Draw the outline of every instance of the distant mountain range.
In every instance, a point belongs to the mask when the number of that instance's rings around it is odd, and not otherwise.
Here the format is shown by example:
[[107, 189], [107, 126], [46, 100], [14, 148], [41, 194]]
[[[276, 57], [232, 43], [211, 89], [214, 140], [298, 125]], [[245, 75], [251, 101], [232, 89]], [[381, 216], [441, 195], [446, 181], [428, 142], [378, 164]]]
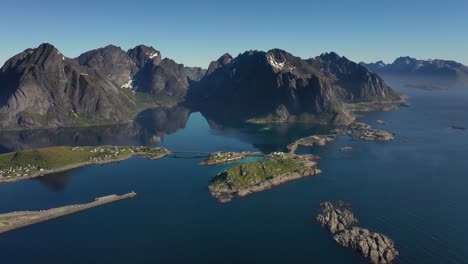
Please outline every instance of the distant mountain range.
[[82, 126], [123, 123], [133, 120], [137, 114], [145, 109], [164, 106], [169, 107], [182, 103], [194, 110], [200, 110], [206, 113], [215, 113], [221, 117], [258, 123], [299, 121], [304, 122], [346, 123], [352, 119], [351, 111], [358, 107], [377, 109], [387, 108], [394, 102], [401, 102], [402, 97], [385, 84], [384, 80], [364, 67], [334, 53], [326, 53], [312, 59], [302, 59], [282, 50], [274, 49], [267, 52], [259, 51], [248, 51], [234, 58], [227, 53], [211, 64], [207, 70], [196, 67], [186, 67], [168, 58], [162, 58], [160, 52], [152, 47], [140, 45], [126, 51], [116, 46], [111, 45], [86, 52], [75, 58], [68, 58], [52, 45], [45, 43], [34, 49], [27, 49], [8, 60], [0, 70], [0, 129], [13, 129]]
[[398, 82], [403, 85], [411, 87], [426, 89], [446, 89], [454, 87], [468, 87], [468, 67], [458, 62], [446, 60], [420, 60], [409, 57], [400, 57], [390, 64], [386, 64], [381, 61], [367, 64], [362, 62], [360, 64], [364, 66], [371, 71], [380, 74], [387, 80], [394, 82]]
[[189, 90], [188, 100], [196, 109], [219, 116], [237, 119], [244, 119], [256, 123], [295, 121], [302, 121], [343, 123], [350, 121], [349, 104], [401, 101], [400, 95], [386, 85], [384, 81], [376, 74], [369, 71], [364, 67], [334, 53], [326, 53], [314, 58], [304, 60], [280, 49], [274, 49], [267, 52], [259, 51], [248, 51], [234, 58], [229, 54], [225, 54], [211, 63], [204, 77]]

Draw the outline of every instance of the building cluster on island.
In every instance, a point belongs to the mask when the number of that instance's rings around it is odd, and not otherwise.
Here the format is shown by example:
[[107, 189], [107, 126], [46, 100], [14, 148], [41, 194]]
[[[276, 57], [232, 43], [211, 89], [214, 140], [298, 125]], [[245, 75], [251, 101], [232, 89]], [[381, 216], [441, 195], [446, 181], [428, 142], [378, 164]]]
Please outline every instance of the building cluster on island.
[[39, 166], [31, 164], [28, 164], [24, 165], [15, 165], [9, 166], [5, 168], [0, 169], [0, 180], [3, 179], [8, 179], [14, 177], [29, 176], [31, 173], [40, 171], [40, 172], [45, 170]]
[[249, 156], [263, 156], [263, 154], [259, 152], [251, 152], [247, 151], [237, 152], [230, 152], [218, 151], [220, 152], [215, 152], [210, 154], [207, 159], [201, 162], [200, 164], [203, 165], [215, 165], [217, 164], [230, 162], [243, 159]]

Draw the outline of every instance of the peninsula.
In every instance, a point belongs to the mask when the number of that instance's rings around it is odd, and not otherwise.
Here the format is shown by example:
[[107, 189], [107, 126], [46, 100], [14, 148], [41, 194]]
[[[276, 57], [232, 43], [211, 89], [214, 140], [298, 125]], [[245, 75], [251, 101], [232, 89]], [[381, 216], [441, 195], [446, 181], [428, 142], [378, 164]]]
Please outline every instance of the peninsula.
[[234, 197], [241, 196], [245, 196], [249, 194], [261, 191], [283, 183], [307, 176], [319, 174], [321, 172], [317, 167], [316, 169], [318, 156], [308, 155], [298, 155], [280, 152], [275, 153], [265, 156], [265, 160], [238, 164], [235, 165], [214, 177], [209, 186], [210, 193], [221, 202], [230, 202]]
[[152, 148], [145, 146], [114, 146], [107, 145], [103, 146], [88, 146], [78, 147], [64, 146], [35, 149], [8, 153], [0, 155], [0, 183], [4, 183], [33, 178], [49, 174], [93, 164], [101, 164], [121, 161], [136, 156], [141, 156], [150, 159], [158, 159], [172, 153], [168, 150], [163, 148]]
[[15, 212], [0, 214], [0, 234], [4, 233], [20, 228], [57, 218], [89, 209], [111, 203], [119, 201], [125, 199], [132, 198], [136, 196], [136, 192], [131, 192], [126, 194], [120, 195], [115, 195], [115, 194], [97, 198], [92, 202], [84, 204], [78, 204], [65, 206], [46, 210], [34, 211], [25, 211]]

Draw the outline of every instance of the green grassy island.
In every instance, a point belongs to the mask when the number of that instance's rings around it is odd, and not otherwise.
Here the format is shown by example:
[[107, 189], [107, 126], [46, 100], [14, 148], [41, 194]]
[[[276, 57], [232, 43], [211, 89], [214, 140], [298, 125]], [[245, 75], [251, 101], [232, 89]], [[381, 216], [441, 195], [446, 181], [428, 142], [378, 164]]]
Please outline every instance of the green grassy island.
[[311, 175], [318, 175], [321, 171], [316, 166], [318, 157], [311, 155], [298, 155], [280, 152], [276, 152], [272, 154], [265, 156], [265, 160], [246, 163], [237, 164], [214, 177], [209, 187], [209, 189], [213, 196], [221, 202], [226, 202], [230, 201], [237, 196], [244, 196], [252, 193], [261, 191], [286, 182]]
[[152, 159], [158, 159], [172, 153], [165, 148], [152, 148], [144, 146], [114, 146], [106, 145], [104, 146], [87, 146], [79, 147], [63, 146], [26, 150], [8, 153], [0, 155], [0, 183], [32, 178], [83, 166], [93, 164], [100, 164], [114, 162], [124, 160], [136, 156], [140, 156]]

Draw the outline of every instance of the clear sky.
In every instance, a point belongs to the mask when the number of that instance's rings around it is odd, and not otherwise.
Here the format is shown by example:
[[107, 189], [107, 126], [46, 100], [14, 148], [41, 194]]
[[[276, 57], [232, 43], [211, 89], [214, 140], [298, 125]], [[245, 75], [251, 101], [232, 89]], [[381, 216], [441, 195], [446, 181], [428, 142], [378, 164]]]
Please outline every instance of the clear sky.
[[468, 0], [462, 0], [391, 0], [328, 0], [316, 1], [312, 0], [258, 1], [253, 0], [181, 1], [136, 1], [62, 0], [58, 1], [48, 0], [0, 0], [0, 64], [12, 56], [30, 47], [35, 47], [44, 42], [52, 43], [68, 57], [75, 57], [85, 51], [111, 44], [127, 49], [139, 44], [151, 45], [162, 52], [163, 57], [169, 57], [185, 65], [207, 67], [209, 62], [228, 52], [235, 56], [241, 52], [252, 49], [265, 50], [273, 48], [281, 48], [303, 58], [314, 57], [323, 52], [334, 51], [353, 60], [369, 62], [379, 60], [391, 62], [397, 57], [407, 55], [422, 59], [436, 58], [456, 60], [468, 65]]

